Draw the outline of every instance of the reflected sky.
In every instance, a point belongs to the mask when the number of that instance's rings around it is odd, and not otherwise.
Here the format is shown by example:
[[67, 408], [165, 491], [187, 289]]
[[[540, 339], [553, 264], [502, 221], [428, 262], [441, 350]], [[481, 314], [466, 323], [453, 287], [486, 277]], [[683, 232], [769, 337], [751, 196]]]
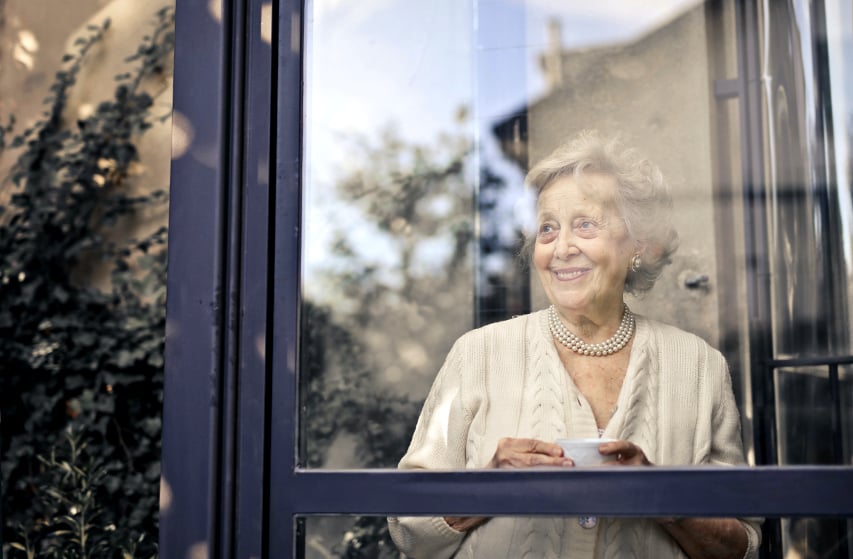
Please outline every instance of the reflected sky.
[[[491, 127], [506, 115], [543, 95], [546, 87], [540, 60], [549, 44], [549, 21], [557, 19], [561, 28], [559, 40], [562, 49], [579, 49], [633, 40], [699, 3], [695, 0], [602, 0], [595, 2], [567, 2], [548, 0], [366, 0], [358, 3], [342, 0], [315, 0], [306, 6], [305, 168], [303, 174], [307, 194], [305, 266], [308, 273], [327, 265], [328, 247], [332, 241], [330, 223], [347, 228], [353, 236], [355, 245], [366, 248], [363, 257], [393, 267], [390, 248], [354, 210], [339, 202], [334, 195], [334, 183], [362, 164], [363, 153], [352, 148], [360, 138], [375, 142], [381, 131], [392, 127], [402, 140], [427, 145], [434, 143], [441, 133], [453, 133], [469, 138], [476, 154], [472, 167], [485, 161], [512, 183], [507, 198], [518, 197], [522, 177], [518, 169], [504, 160], [491, 134]], [[463, 108], [470, 117], [460, 125], [458, 115]], [[476, 172], [471, 172], [472, 194], [476, 181]]]
[[842, 210], [841, 219], [846, 234], [842, 235], [848, 275], [853, 276], [853, 202], [851, 198], [851, 180], [850, 171], [851, 137], [853, 137], [853, 70], [850, 63], [853, 58], [853, 28], [850, 23], [853, 19], [853, 7], [850, 2], [835, 0], [826, 3], [827, 17], [827, 40], [829, 48], [829, 59], [831, 79], [831, 89], [835, 138], [836, 175], [839, 185], [846, 186], [839, 189]]
[[[548, 20], [558, 19], [562, 27], [561, 42], [566, 50], [629, 41], [657, 27], [699, 2], [692, 0], [602, 0], [595, 2], [559, 2], [551, 0], [483, 0], [473, 3], [450, 0], [367, 0], [357, 3], [340, 0], [316, 0], [308, 6], [308, 108], [309, 146], [323, 151], [326, 161], [341, 157], [340, 136], [349, 133], [370, 133], [386, 123], [395, 122], [408, 139], [427, 140], [450, 127], [457, 108], [471, 105], [474, 98], [487, 104], [473, 109], [486, 115], [508, 111], [541, 94], [544, 86], [538, 60], [548, 43]], [[328, 171], [317, 167], [312, 171], [318, 179], [328, 178]]]

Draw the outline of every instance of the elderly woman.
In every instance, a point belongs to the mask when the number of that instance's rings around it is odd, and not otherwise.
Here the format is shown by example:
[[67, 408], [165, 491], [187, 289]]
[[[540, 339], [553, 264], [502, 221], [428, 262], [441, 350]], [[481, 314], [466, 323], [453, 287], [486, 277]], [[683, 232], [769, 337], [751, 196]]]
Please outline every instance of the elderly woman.
[[[614, 459], [614, 464], [636, 466], [708, 464], [726, 465], [743, 464], [740, 422], [724, 357], [698, 337], [632, 313], [623, 300], [623, 293], [641, 293], [651, 288], [676, 246], [676, 236], [670, 224], [671, 197], [658, 169], [631, 150], [623, 150], [617, 141], [603, 141], [594, 133], [584, 133], [537, 164], [526, 177], [536, 196], [537, 225], [531, 259], [551, 306], [547, 309], [471, 331], [456, 341], [426, 400], [409, 449], [398, 466], [404, 469], [574, 467], [555, 439], [600, 437], [617, 440], [600, 444], [599, 452]], [[757, 556], [759, 536], [757, 522], [740, 519], [670, 519], [414, 517], [389, 519], [390, 532], [401, 551], [414, 558], [605, 558], [740, 558]]]

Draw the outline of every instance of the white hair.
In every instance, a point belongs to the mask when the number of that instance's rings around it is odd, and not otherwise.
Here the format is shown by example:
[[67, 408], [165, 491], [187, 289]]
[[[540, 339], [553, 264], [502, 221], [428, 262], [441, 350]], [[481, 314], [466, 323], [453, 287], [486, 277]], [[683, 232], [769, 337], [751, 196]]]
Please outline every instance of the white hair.
[[[678, 246], [678, 236], [672, 225], [672, 199], [669, 188], [658, 167], [633, 149], [624, 147], [619, 137], [604, 139], [595, 131], [583, 131], [576, 137], [564, 143], [535, 165], [528, 173], [526, 182], [536, 200], [545, 188], [557, 178], [570, 175], [580, 182], [585, 173], [602, 173], [615, 177], [617, 185], [615, 202], [618, 210], [625, 221], [629, 235], [643, 246], [640, 269], [636, 272], [630, 271], [626, 279], [625, 291], [636, 295], [650, 290]], [[536, 236], [528, 231], [525, 254], [529, 257]]]

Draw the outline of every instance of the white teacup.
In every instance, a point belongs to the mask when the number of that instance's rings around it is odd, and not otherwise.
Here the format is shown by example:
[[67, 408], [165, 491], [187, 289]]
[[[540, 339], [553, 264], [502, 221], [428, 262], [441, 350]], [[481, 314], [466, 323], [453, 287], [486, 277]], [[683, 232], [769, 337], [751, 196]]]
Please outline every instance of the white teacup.
[[582, 438], [580, 439], [557, 439], [555, 443], [563, 448], [565, 456], [572, 459], [576, 466], [584, 467], [587, 466], [597, 466], [615, 460], [615, 456], [606, 456], [601, 454], [598, 449], [601, 444], [616, 441], [616, 439], [602, 438]]

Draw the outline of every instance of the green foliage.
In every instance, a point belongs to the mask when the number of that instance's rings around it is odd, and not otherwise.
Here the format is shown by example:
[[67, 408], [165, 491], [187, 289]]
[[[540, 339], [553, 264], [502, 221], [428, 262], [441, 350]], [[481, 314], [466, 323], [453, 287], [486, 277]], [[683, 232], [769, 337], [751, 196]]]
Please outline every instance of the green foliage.
[[[47, 457], [38, 457], [43, 467], [36, 498], [52, 515], [39, 519], [40, 538], [31, 539], [32, 531], [21, 525], [18, 529], [22, 541], [11, 541], [10, 548], [26, 553], [27, 557], [43, 557], [67, 559], [84, 559], [114, 556], [113, 550], [117, 544], [114, 537], [117, 531], [115, 524], [104, 522], [102, 518], [106, 512], [100, 500], [100, 490], [107, 482], [111, 474], [100, 457], [89, 452], [83, 435], [70, 428], [66, 431], [64, 441]], [[143, 533], [134, 542], [119, 542], [122, 559], [134, 557], [138, 547], [147, 537]]]
[[[303, 456], [308, 467], [323, 466], [331, 445], [342, 436], [354, 439], [356, 444], [356, 461], [364, 467], [393, 467], [406, 451], [419, 411], [419, 405], [406, 397], [381, 386], [371, 368], [371, 362], [364, 346], [350, 329], [337, 324], [330, 309], [307, 303], [303, 307], [301, 371], [303, 377], [302, 416], [305, 428]], [[399, 556], [389, 534], [386, 521], [381, 517], [356, 517], [352, 527], [334, 549], [339, 557], [350, 559], [368, 559]]]
[[339, 435], [350, 435], [357, 439], [355, 458], [362, 468], [393, 467], [405, 451], [420, 408], [404, 396], [396, 394], [379, 384], [372, 370], [364, 347], [349, 329], [336, 324], [329, 309], [308, 303], [303, 308], [302, 371], [304, 386], [302, 405], [306, 434], [306, 449], [304, 454], [307, 467], [319, 467], [323, 465], [330, 446]]
[[[470, 294], [471, 263], [469, 258], [473, 240], [471, 186], [466, 179], [469, 144], [462, 135], [443, 135], [427, 146], [405, 142], [392, 129], [386, 129], [375, 144], [364, 141], [356, 143], [358, 167], [351, 169], [337, 182], [337, 197], [359, 216], [348, 221], [348, 228], [334, 231], [327, 269], [317, 273], [321, 295], [335, 301], [332, 305], [308, 295], [302, 311], [301, 370], [303, 383], [301, 416], [305, 430], [303, 456], [308, 467], [324, 466], [337, 445], [355, 449], [346, 465], [367, 468], [394, 468], [407, 449], [422, 404], [384, 379], [387, 369], [400, 370], [402, 378], [432, 378], [451, 343], [470, 322], [470, 311], [457, 302]], [[355, 559], [399, 557], [383, 517], [357, 517], [331, 552], [342, 558]], [[354, 226], [364, 228], [377, 245], [366, 249], [352, 242]], [[408, 352], [427, 357], [418, 365], [419, 371], [399, 357]], [[423, 251], [431, 244], [449, 248], [425, 260]], [[377, 261], [377, 246], [387, 247]]]
[[[378, 145], [360, 142], [355, 160], [363, 162], [337, 183], [336, 191], [341, 200], [358, 209], [365, 220], [375, 228], [374, 237], [384, 238], [393, 249], [394, 269], [385, 268], [383, 277], [372, 276], [368, 284], [386, 290], [390, 289], [402, 297], [410, 299], [418, 297], [417, 285], [425, 280], [435, 288], [435, 281], [454, 282], [469, 253], [473, 236], [471, 184], [466, 179], [466, 163], [470, 147], [464, 137], [442, 134], [430, 145], [408, 144], [392, 128], [382, 130]], [[430, 258], [428, 267], [424, 258], [418, 259], [418, 250], [435, 239], [452, 248], [446, 256]], [[341, 231], [333, 249], [337, 255], [347, 259], [357, 253], [349, 241], [351, 231]], [[345, 289], [361, 289], [365, 282], [353, 282], [344, 276], [339, 287]], [[376, 270], [360, 270], [356, 273], [371, 272]], [[389, 278], [389, 273], [396, 274], [397, 278]], [[368, 306], [376, 302], [371, 299]]]
[[[110, 25], [90, 26], [88, 36], [77, 41], [77, 53], [66, 56], [46, 101], [42, 120], [13, 137], [13, 119], [0, 130], [0, 150], [12, 149], [17, 157], [3, 186], [13, 191], [0, 226], [0, 383], [4, 540], [17, 542], [8, 556], [87, 557], [156, 556], [165, 299], [165, 227], [145, 237], [120, 243], [110, 240], [110, 227], [146, 208], [164, 207], [168, 199], [163, 189], [135, 196], [128, 193], [129, 180], [139, 156], [135, 143], [152, 124], [152, 98], [140, 87], [145, 77], [161, 72], [173, 49], [173, 10], [158, 11], [156, 29], [128, 60], [134, 69], [118, 78], [114, 98], [100, 104], [90, 116], [68, 126], [62, 116], [86, 55]], [[105, 292], [88, 285], [91, 261], [109, 262], [112, 286]], [[92, 513], [83, 521], [79, 516], [84, 509]]]

